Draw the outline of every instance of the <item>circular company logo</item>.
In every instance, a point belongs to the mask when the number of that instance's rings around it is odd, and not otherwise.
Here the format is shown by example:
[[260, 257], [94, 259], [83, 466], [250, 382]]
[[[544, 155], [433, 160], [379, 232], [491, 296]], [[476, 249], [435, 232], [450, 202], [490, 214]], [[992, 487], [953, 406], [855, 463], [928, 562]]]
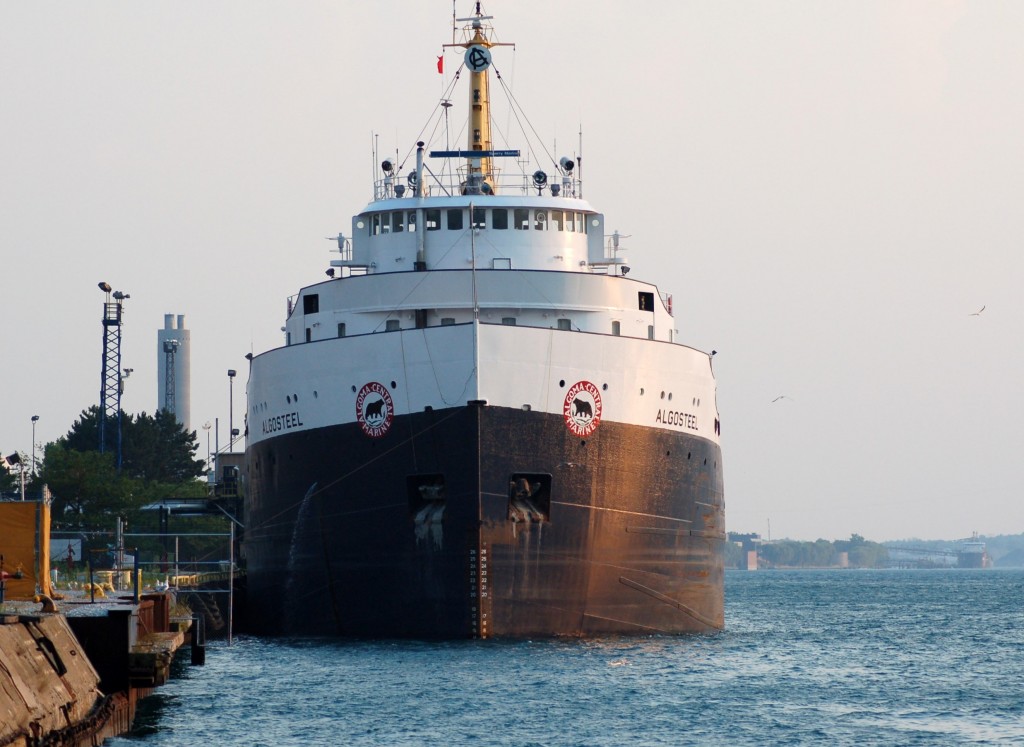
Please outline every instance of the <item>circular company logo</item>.
[[479, 45], [469, 46], [464, 55], [464, 62], [471, 72], [478, 73], [483, 71], [489, 67], [491, 63], [491, 55], [489, 51], [486, 47]]
[[356, 412], [357, 420], [365, 434], [373, 438], [379, 438], [385, 435], [390, 428], [393, 421], [394, 413], [393, 401], [386, 387], [378, 382], [371, 382], [364, 385], [358, 392], [356, 402]]
[[586, 437], [595, 431], [600, 422], [602, 410], [602, 402], [599, 390], [595, 385], [588, 381], [580, 381], [573, 385], [567, 393], [563, 405], [563, 413], [566, 425], [572, 433], [580, 437]]

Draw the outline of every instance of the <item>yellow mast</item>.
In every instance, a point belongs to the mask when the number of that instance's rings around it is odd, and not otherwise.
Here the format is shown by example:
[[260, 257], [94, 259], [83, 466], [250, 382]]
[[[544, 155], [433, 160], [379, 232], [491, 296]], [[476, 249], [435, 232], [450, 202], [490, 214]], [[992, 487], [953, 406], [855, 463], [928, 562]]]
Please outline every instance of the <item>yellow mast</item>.
[[[470, 118], [468, 138], [468, 149], [476, 151], [491, 151], [489, 84], [488, 66], [478, 72], [472, 71], [470, 77], [470, 99], [469, 104]], [[471, 183], [473, 175], [479, 175], [483, 184], [488, 184], [493, 192], [494, 184], [491, 158], [471, 159], [467, 163]], [[483, 36], [481, 24], [477, 20], [474, 24], [474, 35], [471, 41], [465, 45], [467, 49], [477, 45], [489, 50], [491, 43]]]
[[[471, 24], [465, 30], [467, 39], [463, 42], [446, 45], [465, 49], [464, 61], [470, 73], [468, 150], [492, 153], [491, 122], [489, 87], [490, 48], [496, 46], [513, 46], [509, 43], [499, 43], [488, 40], [483, 22], [493, 17], [483, 15], [478, 1], [475, 16], [468, 18], [460, 18], [455, 20]], [[468, 157], [466, 187], [470, 192], [494, 193], [496, 181], [491, 157], [487, 155], [480, 157]]]

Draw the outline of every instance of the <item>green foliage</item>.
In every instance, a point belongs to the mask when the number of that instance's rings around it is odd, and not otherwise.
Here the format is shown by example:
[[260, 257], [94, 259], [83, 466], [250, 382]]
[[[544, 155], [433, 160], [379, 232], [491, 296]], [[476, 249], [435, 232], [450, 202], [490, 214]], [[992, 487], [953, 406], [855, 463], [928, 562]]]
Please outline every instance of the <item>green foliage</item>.
[[19, 478], [15, 472], [9, 472], [6, 468], [0, 467], [0, 493], [13, 492], [20, 489]]
[[[132, 527], [146, 523], [143, 506], [172, 498], [196, 498], [206, 496], [206, 486], [196, 478], [204, 472], [203, 463], [193, 457], [198, 448], [194, 431], [188, 434], [171, 414], [162, 411], [153, 416], [142, 413], [134, 417], [122, 412], [122, 467], [119, 473], [116, 466], [116, 452], [109, 448], [100, 454], [98, 439], [100, 410], [94, 406], [82, 412], [67, 435], [46, 447], [41, 470], [41, 481], [49, 485], [53, 498], [52, 515], [55, 529], [111, 530], [118, 516], [126, 517]], [[108, 433], [116, 433], [116, 420], [111, 418], [105, 426]]]
[[861, 535], [853, 534], [850, 539], [832, 542], [822, 539], [812, 542], [788, 540], [775, 541], [760, 545], [759, 560], [765, 567], [785, 567], [789, 568], [802, 567], [824, 568], [839, 566], [839, 554], [846, 551], [850, 567], [884, 567], [888, 558], [888, 550], [882, 544], [866, 541]]
[[67, 529], [111, 528], [115, 517], [140, 506], [133, 494], [135, 485], [133, 481], [117, 474], [113, 454], [94, 451], [76, 451], [59, 442], [46, 445], [40, 479], [50, 487], [53, 498], [51, 512], [55, 527]]
[[[199, 477], [204, 473], [204, 463], [194, 457], [199, 447], [195, 431], [187, 432], [173, 415], [161, 409], [153, 417], [144, 412], [134, 416], [122, 412], [122, 474], [146, 482], [178, 483]], [[99, 407], [93, 406], [83, 411], [63, 441], [68, 448], [78, 451], [97, 451], [99, 446]], [[112, 416], [105, 425], [109, 445], [115, 443], [117, 422]], [[116, 450], [108, 446], [107, 453]]]

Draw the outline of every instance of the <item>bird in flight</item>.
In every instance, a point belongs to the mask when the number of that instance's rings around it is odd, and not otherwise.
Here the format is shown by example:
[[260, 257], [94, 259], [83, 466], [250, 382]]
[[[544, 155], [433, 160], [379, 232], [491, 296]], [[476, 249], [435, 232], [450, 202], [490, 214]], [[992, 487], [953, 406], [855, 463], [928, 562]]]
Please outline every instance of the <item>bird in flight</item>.
[[976, 312], [974, 312], [968, 315], [975, 316], [980, 316], [983, 311], [985, 310], [986, 306], [984, 305]]
[[773, 403], [783, 399], [787, 399], [791, 401], [793, 399], [785, 395], [780, 395], [771, 401], [773, 402]]

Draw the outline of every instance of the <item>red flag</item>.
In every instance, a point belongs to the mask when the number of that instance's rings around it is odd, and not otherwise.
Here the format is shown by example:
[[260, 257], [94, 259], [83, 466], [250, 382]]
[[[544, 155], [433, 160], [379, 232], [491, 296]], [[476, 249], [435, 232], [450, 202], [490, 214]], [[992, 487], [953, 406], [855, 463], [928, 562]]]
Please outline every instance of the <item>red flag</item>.
[[444, 65], [444, 60], [443, 56], [438, 56], [437, 61], [437, 70], [439, 74], [443, 74], [444, 70], [443, 71]]

